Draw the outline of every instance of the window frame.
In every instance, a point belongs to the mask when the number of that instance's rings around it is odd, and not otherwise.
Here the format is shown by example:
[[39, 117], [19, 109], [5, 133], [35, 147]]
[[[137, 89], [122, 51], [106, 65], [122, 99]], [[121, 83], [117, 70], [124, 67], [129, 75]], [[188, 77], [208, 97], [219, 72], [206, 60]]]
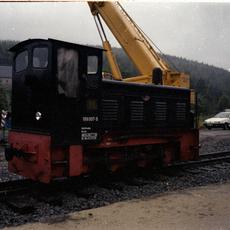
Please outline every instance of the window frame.
[[[90, 75], [88, 76], [93, 75], [97, 75], [99, 70], [99, 59], [98, 55], [94, 54], [88, 54], [87, 57], [87, 67], [86, 65], [87, 71], [87, 75]], [[94, 72], [88, 72], [89, 63], [88, 59], [89, 61], [89, 57], [96, 57], [97, 63], [96, 67], [97, 67], [96, 71]]]
[[[19, 73], [24, 71], [28, 69], [29, 65], [29, 59], [30, 53], [28, 49], [26, 48], [24, 49], [17, 53], [17, 54], [14, 59], [15, 60], [14, 63], [15, 61], [14, 68], [15, 73]], [[26, 67], [18, 71], [17, 70], [17, 57], [24, 52], [27, 52], [27, 58], [28, 58]]]
[[[31, 58], [31, 67], [34, 69], [39, 69], [43, 70], [48, 69], [49, 65], [49, 49], [48, 45], [40, 45], [32, 47]], [[40, 48], [46, 48], [47, 50], [47, 55], [48, 53], [47, 58], [47, 63], [46, 67], [35, 67], [34, 64], [34, 51], [35, 49], [39, 49]]]

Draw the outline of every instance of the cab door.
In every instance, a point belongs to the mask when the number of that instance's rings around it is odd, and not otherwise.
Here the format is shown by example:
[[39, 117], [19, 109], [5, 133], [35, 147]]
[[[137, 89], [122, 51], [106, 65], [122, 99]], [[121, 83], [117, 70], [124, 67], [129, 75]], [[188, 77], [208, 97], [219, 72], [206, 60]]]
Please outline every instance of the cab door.
[[101, 87], [102, 75], [101, 77], [102, 69], [102, 58], [100, 50], [98, 53], [89, 53], [85, 56], [86, 64], [87, 64], [85, 70], [82, 75], [82, 80], [83, 82], [81, 90], [82, 91], [81, 96], [82, 100], [81, 101], [81, 108], [82, 108], [81, 112], [80, 125], [81, 123], [80, 132], [81, 144], [92, 143], [98, 143], [100, 139], [101, 133], [101, 112], [100, 114], [101, 108], [100, 102], [101, 96]]

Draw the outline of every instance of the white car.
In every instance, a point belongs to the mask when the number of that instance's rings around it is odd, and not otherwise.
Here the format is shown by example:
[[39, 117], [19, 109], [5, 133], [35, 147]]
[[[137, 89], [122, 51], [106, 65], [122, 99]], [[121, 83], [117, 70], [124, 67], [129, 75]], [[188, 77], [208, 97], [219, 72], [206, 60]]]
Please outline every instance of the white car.
[[216, 127], [220, 127], [224, 129], [230, 129], [230, 112], [221, 112], [217, 114], [213, 117], [205, 120], [204, 122], [204, 126], [208, 129], [214, 128]]

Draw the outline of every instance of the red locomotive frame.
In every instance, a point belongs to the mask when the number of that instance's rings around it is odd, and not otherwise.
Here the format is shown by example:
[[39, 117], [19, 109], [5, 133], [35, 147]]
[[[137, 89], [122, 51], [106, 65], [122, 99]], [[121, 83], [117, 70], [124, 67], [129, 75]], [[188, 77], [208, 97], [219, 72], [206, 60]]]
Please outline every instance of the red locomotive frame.
[[[9, 143], [13, 149], [23, 152], [20, 157], [13, 156], [12, 160], [9, 163], [9, 170], [13, 172], [34, 180], [38, 180], [42, 182], [48, 183], [55, 178], [77, 176], [89, 173], [94, 170], [96, 164], [90, 163], [90, 158], [94, 159], [99, 150], [102, 152], [107, 152], [108, 161], [107, 168], [112, 171], [115, 171], [124, 166], [126, 162], [125, 160], [127, 151], [131, 151], [142, 147], [159, 145], [164, 147], [164, 151], [162, 159], [163, 165], [167, 166], [172, 164], [176, 161], [184, 161], [197, 159], [199, 154], [197, 146], [199, 142], [198, 137], [198, 130], [191, 130], [187, 131], [178, 131], [170, 135], [156, 137], [138, 138], [131, 138], [121, 141], [114, 141], [114, 133], [105, 134], [100, 144], [91, 146], [73, 145], [63, 148], [52, 148], [50, 136], [36, 134], [22, 133], [11, 131], [9, 134]], [[148, 156], [154, 155], [154, 152], [144, 151], [138, 155], [140, 159], [136, 159], [136, 165], [140, 167], [146, 167], [154, 164], [154, 159], [149, 160]], [[180, 155], [176, 157], [177, 151], [179, 150]]]

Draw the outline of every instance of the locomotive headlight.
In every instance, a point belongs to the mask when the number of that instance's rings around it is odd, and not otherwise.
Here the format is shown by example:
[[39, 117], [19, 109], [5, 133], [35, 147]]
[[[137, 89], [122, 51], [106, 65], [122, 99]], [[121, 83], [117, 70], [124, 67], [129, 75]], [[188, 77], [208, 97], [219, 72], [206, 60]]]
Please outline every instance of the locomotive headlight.
[[36, 112], [35, 116], [36, 120], [40, 120], [42, 116], [41, 112]]

